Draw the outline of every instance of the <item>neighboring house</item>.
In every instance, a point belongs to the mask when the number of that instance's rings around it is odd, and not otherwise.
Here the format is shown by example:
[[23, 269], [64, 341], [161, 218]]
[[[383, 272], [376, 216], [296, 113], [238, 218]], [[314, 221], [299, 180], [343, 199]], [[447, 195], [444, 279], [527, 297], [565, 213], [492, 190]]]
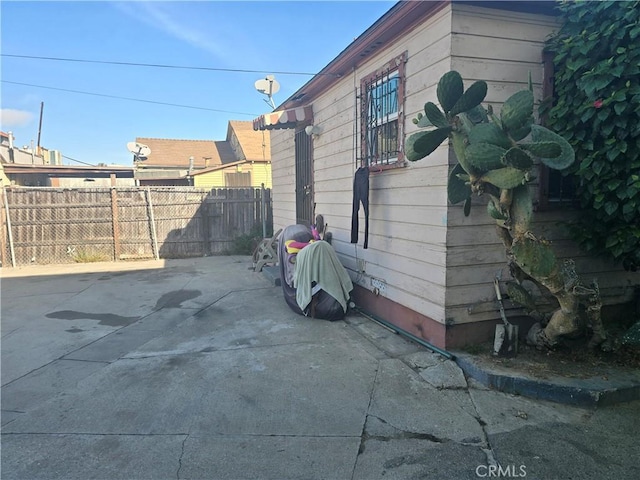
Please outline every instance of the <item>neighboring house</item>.
[[270, 162], [255, 162], [244, 160], [214, 167], [193, 173], [193, 186], [201, 188], [247, 188], [251, 187], [256, 188], [263, 186], [266, 188], [271, 188], [271, 166]]
[[192, 177], [193, 173], [203, 169], [235, 161], [233, 152], [227, 142], [207, 140], [190, 140], [143, 138], [136, 138], [136, 142], [147, 145], [151, 152], [148, 158], [143, 161], [136, 161], [136, 177], [141, 185], [192, 185]]
[[84, 166], [50, 165], [4, 164], [3, 169], [9, 180], [9, 186], [38, 186], [72, 188], [86, 188], [120, 186], [135, 186], [134, 167], [118, 166]]
[[136, 138], [136, 142], [147, 145], [151, 152], [146, 160], [136, 162], [136, 177], [141, 185], [190, 185], [209, 188], [222, 187], [259, 187], [263, 183], [270, 188], [271, 178], [269, 132], [255, 132], [252, 127], [252, 122], [230, 121], [228, 127], [226, 141], [202, 140], [188, 140], [145, 138]]
[[[254, 129], [271, 131], [274, 230], [294, 223], [312, 223], [316, 214], [322, 214], [333, 235], [333, 246], [355, 284], [353, 298], [360, 307], [444, 349], [492, 339], [496, 322], [500, 319], [492, 280], [499, 274], [507, 280], [506, 256], [492, 221], [481, 204], [483, 199], [475, 199], [471, 215], [465, 218], [461, 205], [447, 204], [447, 180], [454, 153], [446, 141], [428, 158], [414, 163], [405, 161], [403, 153], [405, 139], [418, 128], [411, 122], [427, 101], [437, 102], [436, 85], [441, 76], [452, 69], [460, 72], [467, 87], [475, 80], [487, 80], [489, 89], [485, 102], [499, 111], [501, 103], [513, 93], [527, 87], [528, 71], [532, 74], [535, 98], [541, 99], [546, 73], [542, 55], [545, 38], [559, 26], [551, 2], [453, 2], [449, 1], [399, 2], [273, 112], [254, 119]], [[556, 209], [536, 212], [534, 229], [553, 241], [560, 256], [573, 256], [587, 284], [597, 274], [605, 304], [630, 300], [638, 278], [605, 262], [584, 256], [556, 224], [571, 213]], [[369, 226], [368, 249], [363, 248], [365, 218], [360, 205], [358, 243], [351, 243], [352, 207], [355, 173], [361, 165], [369, 170]], [[523, 313], [509, 305], [508, 316]]]
[[201, 170], [193, 174], [194, 186], [205, 188], [234, 187], [250, 187], [259, 188], [263, 185], [267, 188], [272, 188], [270, 150], [270, 136], [268, 131], [254, 131], [252, 122], [230, 121], [227, 134], [227, 141], [233, 150], [236, 161]]
[[0, 159], [2, 163], [50, 165], [62, 165], [62, 156], [60, 151], [47, 149], [43, 147], [34, 147], [24, 146], [21, 148], [14, 146], [14, 138], [12, 132], [0, 132]]
[[10, 185], [10, 181], [9, 177], [7, 177], [4, 171], [4, 164], [0, 162], [0, 188]]
[[76, 188], [84, 188], [110, 186], [135, 186], [133, 167], [100, 165], [96, 166], [74, 166], [62, 165], [62, 157], [61, 152], [40, 147], [36, 150], [27, 147], [19, 148], [14, 146], [12, 133], [0, 132], [0, 172], [1, 186], [36, 186]]

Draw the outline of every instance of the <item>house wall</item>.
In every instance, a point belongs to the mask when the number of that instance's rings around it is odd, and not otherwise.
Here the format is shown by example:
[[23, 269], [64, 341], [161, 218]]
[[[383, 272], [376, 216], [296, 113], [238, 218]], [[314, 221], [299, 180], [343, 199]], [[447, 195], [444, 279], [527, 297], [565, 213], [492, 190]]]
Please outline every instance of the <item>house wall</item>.
[[[314, 124], [320, 126], [323, 132], [313, 140], [315, 214], [322, 214], [333, 235], [333, 247], [362, 295], [371, 291], [380, 281], [382, 286], [378, 297], [358, 303], [369, 303], [373, 314], [382, 312], [386, 307], [381, 304], [377, 313], [374, 303], [386, 298], [394, 305], [419, 314], [412, 329], [421, 331], [422, 336], [434, 342], [442, 342], [437, 333], [428, 332], [420, 325], [425, 317], [443, 326], [445, 320], [446, 214], [447, 146], [443, 146], [426, 160], [383, 172], [370, 174], [370, 223], [368, 249], [363, 249], [364, 215], [362, 206], [359, 211], [359, 243], [350, 244], [350, 237], [354, 174], [357, 168], [356, 139], [359, 129], [354, 131], [354, 123], [360, 114], [355, 91], [360, 84], [360, 80], [405, 51], [409, 54], [406, 66], [405, 131], [414, 131], [411, 119], [424, 107], [425, 95], [434, 94], [439, 76], [449, 70], [451, 12], [446, 8], [389, 47], [379, 51], [354, 72], [337, 83], [332, 89], [313, 101]], [[295, 223], [295, 176], [293, 130], [271, 132], [274, 190], [274, 229]]]
[[[541, 99], [543, 78], [542, 53], [545, 39], [557, 27], [556, 20], [550, 17], [474, 7], [463, 5], [455, 5], [452, 27], [452, 68], [460, 72], [467, 86], [476, 80], [485, 80], [488, 84], [488, 93], [483, 105], [492, 105], [498, 114], [502, 103], [514, 93], [527, 87], [528, 73], [531, 72], [535, 99]], [[463, 215], [461, 204], [449, 206], [447, 214], [448, 231], [447, 236], [447, 315], [450, 324], [460, 324], [497, 318], [493, 280], [497, 274], [508, 279], [505, 251], [496, 234], [495, 223], [485, 212], [486, 198], [477, 198], [473, 199], [472, 213], [468, 218]]]
[[[255, 162], [250, 165], [252, 176], [252, 186], [258, 188], [264, 183], [265, 188], [272, 188], [272, 171], [270, 162]], [[249, 167], [247, 166], [243, 166], [243, 169]]]
[[10, 185], [10, 180], [6, 175], [4, 171], [4, 167], [0, 163], [0, 188], [5, 187]]
[[[350, 235], [353, 177], [357, 167], [356, 138], [359, 128], [353, 129], [359, 115], [355, 96], [361, 79], [403, 52], [407, 51], [405, 103], [405, 139], [417, 130], [412, 120], [428, 100], [437, 103], [436, 88], [439, 78], [449, 70], [459, 70], [467, 86], [476, 80], [487, 80], [489, 89], [485, 104], [492, 104], [498, 113], [502, 102], [515, 92], [527, 87], [528, 71], [532, 73], [535, 97], [540, 99], [542, 89], [542, 52], [545, 39], [557, 27], [556, 20], [547, 16], [454, 4], [446, 7], [387, 47], [379, 46], [376, 54], [318, 98], [313, 99], [314, 123], [323, 129], [313, 141], [315, 214], [323, 214], [332, 234], [335, 250], [355, 284], [354, 297], [359, 305], [438, 346], [447, 348], [491, 339], [499, 315], [492, 281], [498, 273], [508, 279], [505, 251], [485, 210], [486, 199], [476, 198], [470, 217], [464, 217], [461, 205], [448, 205], [446, 190], [448, 172], [455, 159], [446, 142], [427, 158], [400, 168], [370, 174], [369, 249], [362, 249], [364, 218], [361, 207], [359, 241], [357, 245], [350, 244]], [[273, 170], [274, 230], [295, 223], [295, 167], [293, 130], [273, 130], [271, 134]], [[598, 273], [602, 285], [620, 298], [626, 294], [621, 287], [633, 281], [630, 275], [583, 256], [557, 225], [559, 220], [568, 218], [567, 212], [538, 212], [534, 229], [554, 241], [561, 255], [577, 256], [578, 268], [587, 273], [585, 280], [590, 281], [591, 273]], [[513, 307], [508, 314], [522, 313]]]
[[[58, 177], [49, 179], [49, 186], [68, 188], [83, 188], [106, 187], [112, 186], [112, 181], [110, 177], [97, 177], [90, 176], [86, 177]], [[121, 187], [130, 186], [135, 186], [135, 178], [124, 178], [116, 177], [115, 182], [115, 186]]]
[[218, 170], [210, 172], [196, 175], [195, 174], [193, 178], [194, 182], [194, 186], [200, 188], [221, 188], [225, 186], [224, 179], [224, 175], [223, 170]]
[[284, 130], [272, 130], [270, 133], [271, 139], [272, 194], [274, 231], [296, 223], [295, 172], [295, 150], [294, 131], [288, 129]]
[[[452, 28], [452, 68], [461, 72], [466, 85], [481, 78], [488, 82], [488, 94], [485, 103], [492, 104], [498, 113], [501, 103], [518, 90], [527, 88], [528, 71], [532, 74], [535, 99], [540, 100], [542, 96], [542, 52], [544, 40], [558, 26], [555, 19], [543, 16], [485, 9], [455, 4]], [[449, 324], [456, 325], [488, 321], [483, 334], [488, 338], [493, 335], [493, 325], [499, 316], [496, 310], [493, 278], [500, 273], [504, 279], [509, 278], [504, 249], [495, 232], [495, 224], [485, 212], [486, 199], [475, 198], [470, 217], [464, 217], [461, 205], [449, 206], [447, 214], [447, 278], [446, 311]], [[632, 300], [633, 286], [640, 282], [636, 274], [628, 273], [609, 262], [588, 257], [569, 237], [566, 222], [575, 217], [576, 212], [557, 209], [553, 211], [539, 211], [534, 214], [533, 233], [552, 241], [554, 252], [561, 258], [573, 258], [576, 262], [576, 269], [587, 285], [597, 276], [604, 305]], [[515, 305], [506, 311], [511, 317], [522, 313]], [[465, 342], [466, 333], [456, 339], [450, 338], [450, 343]], [[532, 184], [533, 195], [538, 196], [538, 184]], [[480, 330], [476, 325], [475, 336], [480, 335]]]
[[[262, 183], [267, 188], [272, 188], [272, 177], [271, 164], [266, 162], [257, 162], [240, 165], [241, 172], [251, 172], [251, 187], [260, 188]], [[226, 187], [225, 180], [225, 173], [231, 173], [238, 172], [238, 168], [235, 165], [231, 167], [202, 174], [194, 175], [194, 186], [201, 188], [221, 188]]]

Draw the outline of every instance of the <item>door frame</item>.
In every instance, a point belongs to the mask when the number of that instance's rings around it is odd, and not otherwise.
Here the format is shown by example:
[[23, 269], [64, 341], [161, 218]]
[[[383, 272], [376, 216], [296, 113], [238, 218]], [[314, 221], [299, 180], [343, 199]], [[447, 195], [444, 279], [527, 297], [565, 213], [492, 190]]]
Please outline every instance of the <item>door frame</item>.
[[314, 215], [315, 205], [314, 196], [313, 141], [312, 136], [307, 134], [304, 125], [299, 129], [295, 130], [295, 183], [296, 205], [296, 224], [310, 225], [314, 223]]

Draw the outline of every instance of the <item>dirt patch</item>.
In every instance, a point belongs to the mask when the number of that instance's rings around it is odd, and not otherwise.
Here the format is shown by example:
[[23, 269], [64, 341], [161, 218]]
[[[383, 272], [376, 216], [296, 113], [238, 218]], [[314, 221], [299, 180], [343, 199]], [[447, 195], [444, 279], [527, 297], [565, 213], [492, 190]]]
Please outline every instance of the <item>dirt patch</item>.
[[516, 358], [500, 358], [492, 355], [493, 343], [478, 345], [468, 349], [467, 353], [473, 354], [476, 360], [488, 366], [494, 366], [507, 369], [519, 373], [539, 378], [547, 378], [551, 376], [558, 376], [581, 379], [598, 377], [605, 379], [614, 374], [619, 373], [640, 371], [640, 346], [620, 345], [613, 351], [607, 352], [597, 349], [590, 349], [586, 347], [586, 341], [563, 345], [551, 350], [541, 351], [525, 344], [522, 340], [519, 345], [519, 352]]

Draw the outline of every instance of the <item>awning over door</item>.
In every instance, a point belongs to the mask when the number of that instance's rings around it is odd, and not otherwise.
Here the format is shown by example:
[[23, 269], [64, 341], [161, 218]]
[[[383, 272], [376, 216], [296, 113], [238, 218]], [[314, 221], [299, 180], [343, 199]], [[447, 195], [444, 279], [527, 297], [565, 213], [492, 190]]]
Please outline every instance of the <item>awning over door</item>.
[[267, 130], [280, 129], [295, 128], [296, 124], [300, 122], [312, 122], [313, 119], [312, 106], [309, 105], [292, 109], [278, 111], [262, 115], [253, 120], [253, 130]]

